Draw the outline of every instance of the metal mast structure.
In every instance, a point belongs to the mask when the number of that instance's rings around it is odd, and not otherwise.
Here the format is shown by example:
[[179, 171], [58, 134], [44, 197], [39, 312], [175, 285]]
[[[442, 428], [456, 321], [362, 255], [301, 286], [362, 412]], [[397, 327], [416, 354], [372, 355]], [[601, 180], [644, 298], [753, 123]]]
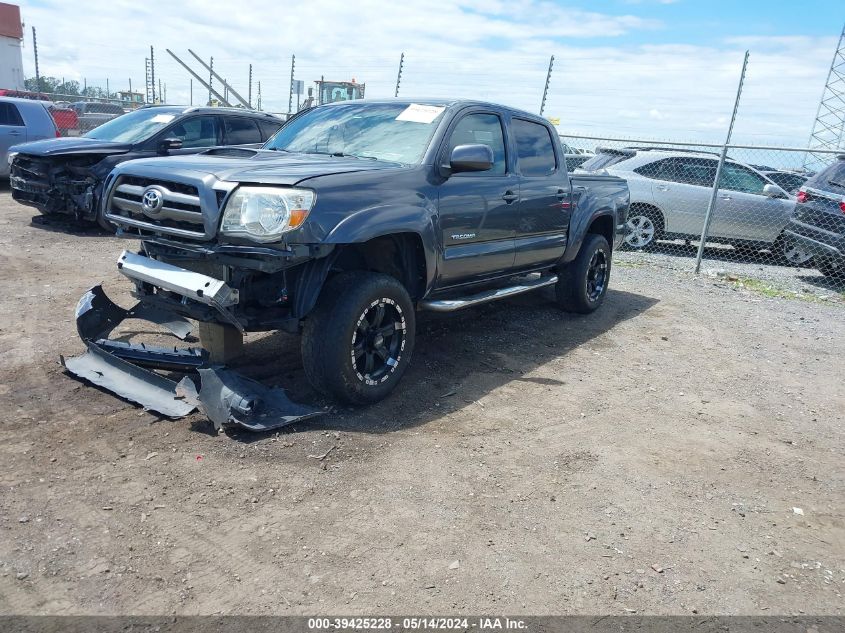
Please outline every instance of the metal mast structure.
[[804, 163], [805, 168], [813, 168], [817, 169], [825, 164], [830, 159], [823, 154], [812, 154], [813, 149], [835, 150], [842, 149], [845, 138], [845, 26], [843, 26], [837, 48], [832, 61], [811, 134], [808, 147], [809, 151], [806, 156]]

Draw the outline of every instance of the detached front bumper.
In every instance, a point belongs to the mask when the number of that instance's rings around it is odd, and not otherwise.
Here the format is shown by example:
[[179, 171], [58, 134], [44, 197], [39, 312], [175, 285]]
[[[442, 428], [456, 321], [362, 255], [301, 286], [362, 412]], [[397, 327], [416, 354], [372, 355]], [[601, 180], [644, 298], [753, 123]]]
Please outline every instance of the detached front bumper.
[[[111, 301], [100, 286], [94, 286], [80, 299], [76, 311], [77, 331], [88, 349], [82, 356], [60, 360], [70, 373], [162, 415], [173, 418], [184, 417], [199, 407], [219, 429], [236, 425], [254, 431], [266, 431], [319, 415], [321, 410], [291, 402], [281, 388], [269, 388], [223, 367], [209, 363], [209, 354], [205, 349], [172, 345], [160, 347], [109, 340], [108, 336], [125, 319], [139, 319], [155, 323], [180, 340], [188, 339], [192, 325], [185, 317], [142, 298], [137, 305], [127, 310]], [[125, 251], [118, 260], [119, 271], [137, 284], [144, 284], [182, 298], [182, 302], [195, 301], [211, 308], [226, 322], [243, 330], [231, 309], [239, 301], [238, 292], [223, 281]], [[182, 374], [178, 382], [154, 370], [165, 370]]]

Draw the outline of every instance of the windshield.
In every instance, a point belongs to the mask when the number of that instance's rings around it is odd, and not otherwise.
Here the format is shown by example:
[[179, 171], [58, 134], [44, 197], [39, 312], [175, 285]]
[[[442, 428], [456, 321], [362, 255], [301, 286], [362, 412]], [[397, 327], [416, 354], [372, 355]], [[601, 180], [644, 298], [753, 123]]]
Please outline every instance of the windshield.
[[443, 115], [445, 107], [405, 103], [377, 104], [350, 103], [338, 106], [319, 107], [298, 117], [285, 126], [265, 145], [265, 149], [279, 150], [297, 153], [351, 156], [397, 162], [407, 164], [416, 164], [422, 159], [429, 142]]
[[130, 143], [136, 143], [147, 139], [174, 120], [178, 113], [174, 112], [164, 112], [154, 108], [149, 109], [142, 109], [120, 116], [105, 123], [84, 134], [84, 137], [107, 141]]

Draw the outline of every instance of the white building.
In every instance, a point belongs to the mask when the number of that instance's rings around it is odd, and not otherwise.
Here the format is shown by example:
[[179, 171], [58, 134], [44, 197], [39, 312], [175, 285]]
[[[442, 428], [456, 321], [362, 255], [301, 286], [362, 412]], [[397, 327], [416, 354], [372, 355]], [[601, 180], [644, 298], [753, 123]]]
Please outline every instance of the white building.
[[20, 16], [20, 8], [16, 5], [0, 2], [0, 89], [24, 90], [24, 78], [22, 57], [23, 27]]

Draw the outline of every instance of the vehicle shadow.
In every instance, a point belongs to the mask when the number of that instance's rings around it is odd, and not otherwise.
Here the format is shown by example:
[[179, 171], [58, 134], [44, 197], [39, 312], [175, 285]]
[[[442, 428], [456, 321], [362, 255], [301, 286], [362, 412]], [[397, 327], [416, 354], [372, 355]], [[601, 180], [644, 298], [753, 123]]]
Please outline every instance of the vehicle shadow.
[[[338, 405], [316, 393], [304, 378], [297, 337], [282, 333], [274, 333], [246, 343], [244, 356], [233, 368], [265, 384], [282, 386], [293, 400], [328, 408], [326, 415], [281, 429], [281, 433], [295, 433], [304, 429], [374, 433], [386, 433], [425, 424], [455, 410], [470, 406], [509, 381], [562, 386], [559, 379], [531, 375], [536, 369], [611, 330], [620, 323], [636, 317], [657, 303], [655, 298], [618, 290], [610, 290], [605, 303], [596, 313], [586, 316], [564, 313], [552, 302], [550, 292], [532, 293], [450, 314], [418, 313], [416, 344], [411, 366], [396, 390], [382, 402], [368, 407], [351, 407]], [[251, 443], [268, 435], [236, 430], [228, 433], [240, 442]]]
[[836, 277], [829, 277], [820, 273], [815, 275], [809, 274], [803, 274], [796, 277], [803, 282], [834, 292], [845, 292], [845, 270], [843, 274]]
[[35, 228], [47, 231], [73, 235], [81, 237], [113, 237], [113, 234], [107, 232], [94, 222], [80, 222], [71, 216], [61, 215], [50, 216], [42, 215], [36, 215], [31, 218], [30, 225]]

